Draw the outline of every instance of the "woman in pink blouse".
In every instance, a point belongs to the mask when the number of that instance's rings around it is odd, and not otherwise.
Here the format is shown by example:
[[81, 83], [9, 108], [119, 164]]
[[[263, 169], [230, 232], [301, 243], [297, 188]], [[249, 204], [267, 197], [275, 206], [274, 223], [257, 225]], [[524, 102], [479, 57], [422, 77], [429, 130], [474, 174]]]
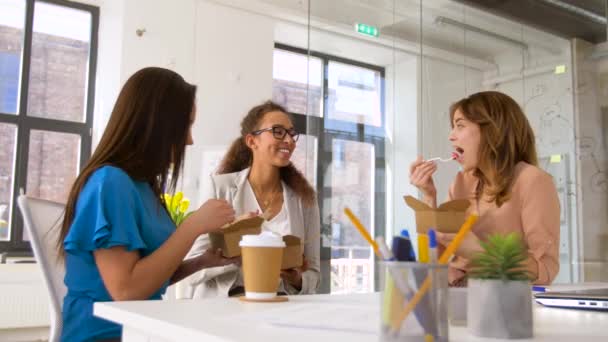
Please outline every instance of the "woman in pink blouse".
[[[455, 151], [460, 155], [457, 160], [463, 167], [450, 186], [448, 199], [470, 199], [471, 205], [466, 213], [479, 215], [479, 219], [457, 251], [456, 256], [450, 264], [449, 281], [451, 286], [466, 286], [468, 259], [481, 250], [479, 240], [485, 240], [490, 234], [518, 232], [528, 246], [528, 257], [526, 267], [533, 277], [535, 284], [550, 284], [559, 270], [559, 244], [560, 210], [558, 195], [551, 176], [538, 167], [534, 133], [519, 105], [507, 95], [492, 90], [474, 94], [453, 104], [450, 109], [452, 128], [449, 139]], [[437, 168], [435, 162], [423, 161], [420, 156], [410, 167], [410, 182], [420, 189], [427, 204], [436, 207], [436, 190], [432, 177]], [[438, 234], [439, 242], [445, 246], [452, 240], [455, 234]]]

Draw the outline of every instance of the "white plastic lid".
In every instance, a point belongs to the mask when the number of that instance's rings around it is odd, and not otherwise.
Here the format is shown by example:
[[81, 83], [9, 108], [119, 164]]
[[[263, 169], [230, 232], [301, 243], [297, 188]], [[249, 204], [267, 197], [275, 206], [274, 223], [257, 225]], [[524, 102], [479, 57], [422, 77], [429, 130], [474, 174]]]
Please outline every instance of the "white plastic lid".
[[267, 247], [282, 248], [286, 246], [281, 236], [275, 233], [269, 231], [265, 231], [258, 235], [243, 235], [239, 244], [242, 247]]

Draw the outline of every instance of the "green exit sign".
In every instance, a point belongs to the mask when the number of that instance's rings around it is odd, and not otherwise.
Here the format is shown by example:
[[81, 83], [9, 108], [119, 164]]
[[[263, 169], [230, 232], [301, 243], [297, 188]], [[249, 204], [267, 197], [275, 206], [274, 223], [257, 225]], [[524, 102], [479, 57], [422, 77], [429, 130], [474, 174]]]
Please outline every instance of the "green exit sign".
[[378, 28], [373, 26], [359, 23], [355, 23], [355, 31], [361, 34], [374, 37], [378, 37], [379, 33], [379, 32]]

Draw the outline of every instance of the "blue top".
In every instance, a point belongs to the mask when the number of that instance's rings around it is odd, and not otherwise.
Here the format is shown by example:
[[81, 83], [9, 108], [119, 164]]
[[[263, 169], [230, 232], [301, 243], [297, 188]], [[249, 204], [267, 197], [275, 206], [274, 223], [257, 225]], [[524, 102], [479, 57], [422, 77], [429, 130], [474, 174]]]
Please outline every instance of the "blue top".
[[[74, 218], [68, 234], [64, 240], [66, 273], [64, 280], [68, 291], [64, 300], [62, 313], [63, 319], [62, 341], [78, 342], [121, 337], [121, 326], [93, 316], [93, 302], [113, 301], [103, 282], [92, 253], [96, 249], [123, 246], [130, 251], [137, 250], [142, 258], [150, 254], [160, 247], [175, 230], [175, 226], [148, 183], [132, 180], [129, 175], [119, 168], [110, 166], [105, 166], [93, 172], [80, 192], [76, 204]], [[149, 299], [161, 299], [169, 283], [168, 279]]]

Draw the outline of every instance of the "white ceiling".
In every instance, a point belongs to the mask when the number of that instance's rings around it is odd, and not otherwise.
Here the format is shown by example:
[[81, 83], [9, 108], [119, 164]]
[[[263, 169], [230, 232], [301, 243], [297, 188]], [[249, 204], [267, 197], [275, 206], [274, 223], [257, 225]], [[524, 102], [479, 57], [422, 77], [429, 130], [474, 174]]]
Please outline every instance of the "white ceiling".
[[566, 40], [448, 0], [424, 0], [422, 9], [419, 0], [262, 0], [260, 1], [300, 15], [307, 20], [310, 11], [310, 17], [339, 25], [353, 25], [357, 22], [373, 25], [379, 28], [381, 35], [411, 42], [420, 43], [421, 37], [424, 44], [437, 48], [493, 62], [495, 56], [522, 51], [520, 46], [483, 34], [461, 29], [450, 25], [436, 23], [436, 17], [442, 16], [526, 43], [534, 50], [549, 54], [558, 54], [569, 46]]

